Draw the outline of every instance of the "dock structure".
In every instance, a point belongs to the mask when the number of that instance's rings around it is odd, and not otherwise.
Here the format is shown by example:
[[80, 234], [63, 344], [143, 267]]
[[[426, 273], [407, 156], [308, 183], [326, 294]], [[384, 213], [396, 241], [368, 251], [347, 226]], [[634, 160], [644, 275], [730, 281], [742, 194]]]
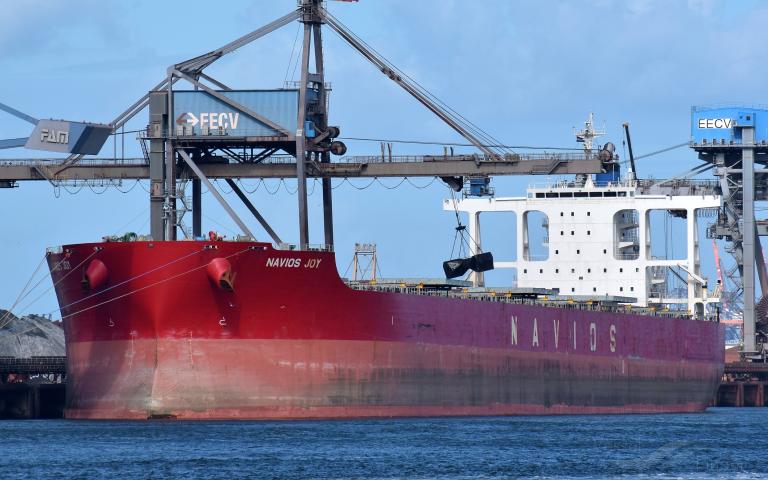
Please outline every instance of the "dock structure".
[[725, 364], [724, 376], [713, 402], [713, 406], [724, 407], [768, 407], [768, 364], [754, 362], [740, 361]]
[[0, 419], [20, 419], [63, 418], [65, 394], [66, 356], [40, 356], [27, 358], [9, 357], [0, 357]]

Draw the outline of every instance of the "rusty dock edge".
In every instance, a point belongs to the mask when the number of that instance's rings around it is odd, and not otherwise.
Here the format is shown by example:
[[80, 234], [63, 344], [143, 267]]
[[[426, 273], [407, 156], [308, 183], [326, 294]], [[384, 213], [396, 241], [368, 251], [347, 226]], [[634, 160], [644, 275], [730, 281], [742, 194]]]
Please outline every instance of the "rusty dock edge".
[[768, 364], [764, 363], [742, 362], [731, 362], [725, 364], [723, 377], [712, 406], [725, 407], [768, 407]]

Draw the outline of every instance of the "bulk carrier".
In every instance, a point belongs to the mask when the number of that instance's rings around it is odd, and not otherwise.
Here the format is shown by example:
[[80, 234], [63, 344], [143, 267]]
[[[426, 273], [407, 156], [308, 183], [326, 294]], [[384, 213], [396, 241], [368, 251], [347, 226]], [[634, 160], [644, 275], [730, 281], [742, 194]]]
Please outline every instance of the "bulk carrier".
[[[692, 181], [661, 185], [618, 176], [617, 158], [609, 144], [592, 152], [592, 120], [578, 138], [587, 142], [581, 163], [554, 157], [536, 159], [500, 153], [457, 117], [442, 109], [338, 22], [315, 0], [300, 0], [298, 10], [218, 50], [171, 67], [168, 78], [125, 114], [149, 105], [150, 122], [143, 140], [151, 183], [152, 235], [51, 248], [47, 256], [65, 327], [67, 342], [67, 417], [86, 419], [282, 419], [460, 415], [692, 412], [706, 409], [722, 375], [724, 334], [700, 271], [696, 222], [702, 212], [718, 208], [721, 200], [713, 186]], [[343, 154], [347, 148], [337, 140], [339, 129], [328, 125], [321, 51], [317, 56], [321, 24], [329, 25], [365, 57], [481, 150], [483, 155], [425, 158], [400, 168], [421, 169], [470, 164], [476, 171], [502, 172], [535, 162], [548, 168], [528, 173], [568, 173], [564, 168], [600, 169], [546, 185], [530, 188], [524, 198], [480, 196], [446, 200], [443, 209], [469, 215], [470, 256], [445, 263], [448, 277], [471, 270], [468, 280], [358, 281], [340, 278], [332, 248], [309, 246], [306, 221], [306, 175], [322, 177], [327, 244], [332, 243], [329, 178], [350, 165], [330, 162], [329, 153]], [[269, 156], [280, 148], [297, 158], [291, 173], [299, 179], [300, 243], [286, 246], [267, 225], [274, 242], [258, 242], [206, 178], [230, 164], [269, 165]], [[305, 24], [302, 78], [297, 88], [265, 92], [232, 91], [213, 79], [216, 89], [201, 82], [202, 70], [223, 55], [295, 19]], [[247, 240], [225, 241], [215, 234], [201, 239], [199, 213], [194, 212], [190, 240], [176, 240], [180, 174], [193, 175], [198, 199], [202, 180], [246, 233]], [[650, 210], [674, 210], [688, 221], [687, 257], [683, 260], [656, 259], [651, 255]], [[497, 211], [515, 212], [517, 259], [493, 259], [481, 247], [480, 216]], [[688, 272], [685, 295], [675, 298], [666, 297], [660, 272], [673, 267]], [[517, 269], [517, 284], [509, 288], [485, 288], [482, 273], [492, 267]], [[533, 251], [531, 233], [539, 213], [544, 217], [546, 255]], [[233, 158], [236, 145], [260, 146], [267, 153]], [[383, 153], [356, 171], [395, 166]], [[459, 171], [441, 178], [460, 191], [465, 179]], [[193, 83], [196, 91], [174, 92], [172, 85], [180, 79]], [[309, 40], [314, 39], [316, 73], [308, 73]], [[263, 226], [264, 218], [244, 199]]]

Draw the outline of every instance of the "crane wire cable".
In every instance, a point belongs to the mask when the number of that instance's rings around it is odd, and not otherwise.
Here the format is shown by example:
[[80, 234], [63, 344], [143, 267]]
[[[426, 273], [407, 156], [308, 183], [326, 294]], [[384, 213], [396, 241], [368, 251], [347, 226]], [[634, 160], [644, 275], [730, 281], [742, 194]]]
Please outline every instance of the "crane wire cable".
[[[678, 144], [658, 150], [634, 157], [635, 161], [653, 156], [673, 150], [686, 146], [690, 145], [688, 141], [684, 143]], [[625, 164], [629, 162], [629, 159], [626, 159], [620, 163]]]
[[[208, 264], [204, 264], [188, 270], [145, 286], [99, 303], [66, 315], [62, 315], [61, 320], [68, 318], [104, 305], [156, 286], [202, 269], [207, 268]], [[248, 251], [251, 250], [251, 246], [238, 252], [237, 252], [222, 258], [228, 259]]]
[[284, 78], [284, 85], [288, 80], [288, 76], [290, 69], [291, 65], [293, 62], [293, 57], [298, 39], [301, 26], [300, 22], [297, 26], [296, 33], [294, 39], [293, 44], [287, 66]]
[[[393, 71], [397, 72], [401, 77], [405, 77], [411, 82], [417, 91], [428, 98], [444, 109], [444, 114], [486, 143], [491, 144], [502, 144], [499, 141], [463, 116], [425, 88], [418, 82], [401, 70], [385, 57], [352, 31], [336, 18], [330, 14], [327, 10], [323, 9], [325, 14], [355, 40], [366, 47], [371, 53], [378, 57], [377, 60], [384, 64]], [[355, 48], [356, 52], [365, 58], [365, 56]], [[336, 35], [341, 36], [335, 29], [332, 29]], [[515, 153], [508, 149], [508, 153]], [[342, 40], [346, 41], [342, 36]]]
[[[70, 270], [39, 295], [25, 305], [20, 311], [23, 313], [45, 295], [57, 286], [70, 275], [74, 272], [79, 270], [82, 265], [89, 260], [101, 250], [95, 248], [85, 259], [83, 259], [80, 263]], [[67, 257], [65, 256], [57, 265], [61, 264]], [[55, 271], [55, 269], [51, 269], [51, 272]]]
[[206, 251], [204, 249], [200, 249], [159, 266], [130, 278], [112, 286], [83, 298], [68, 304], [50, 312], [47, 314], [52, 314], [58, 312], [89, 299], [107, 292], [130, 282], [136, 280], [161, 269], [169, 266], [192, 256]]
[[0, 330], [2, 330], [8, 322], [4, 322], [6, 318], [10, 315], [14, 308], [32, 291], [43, 281], [45, 280], [46, 276], [44, 276], [36, 282], [34, 286], [27, 292], [29, 286], [37, 275], [39, 271], [46, 259], [44, 255], [43, 257], [22, 289], [18, 294], [16, 299], [12, 305], [3, 315], [0, 319]]
[[[342, 140], [363, 141], [377, 142], [428, 145], [467, 147], [474, 147], [475, 145], [471, 143], [445, 142], [413, 140], [387, 139], [358, 137], [337, 137]], [[493, 147], [516, 149], [545, 150], [553, 150], [582, 152], [583, 148], [569, 147], [548, 147], [517, 145], [495, 144], [483, 144], [482, 146], [490, 148]]]
[[138, 214], [133, 217], [127, 222], [122, 225], [122, 226], [118, 228], [114, 234], [116, 236], [120, 234], [123, 230], [134, 222], [140, 217], [148, 212], [148, 208], [143, 208]]

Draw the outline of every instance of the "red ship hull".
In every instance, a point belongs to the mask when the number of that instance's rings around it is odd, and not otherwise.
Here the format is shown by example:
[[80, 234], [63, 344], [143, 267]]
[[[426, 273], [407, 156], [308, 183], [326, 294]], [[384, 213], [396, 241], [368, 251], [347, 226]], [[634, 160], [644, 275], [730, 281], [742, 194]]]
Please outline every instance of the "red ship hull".
[[[575, 304], [565, 309], [528, 304], [349, 289], [339, 278], [332, 253], [273, 250], [268, 244], [229, 242], [128, 242], [72, 245], [48, 257], [65, 325], [68, 363], [67, 417], [109, 419], [177, 418], [182, 419], [236, 419], [603, 413], [690, 412], [707, 408], [723, 370], [723, 329], [719, 323], [674, 318], [599, 311]], [[231, 268], [232, 291], [208, 267], [215, 258], [226, 259]], [[88, 268], [96, 259], [98, 270], [98, 285], [89, 285]]]

